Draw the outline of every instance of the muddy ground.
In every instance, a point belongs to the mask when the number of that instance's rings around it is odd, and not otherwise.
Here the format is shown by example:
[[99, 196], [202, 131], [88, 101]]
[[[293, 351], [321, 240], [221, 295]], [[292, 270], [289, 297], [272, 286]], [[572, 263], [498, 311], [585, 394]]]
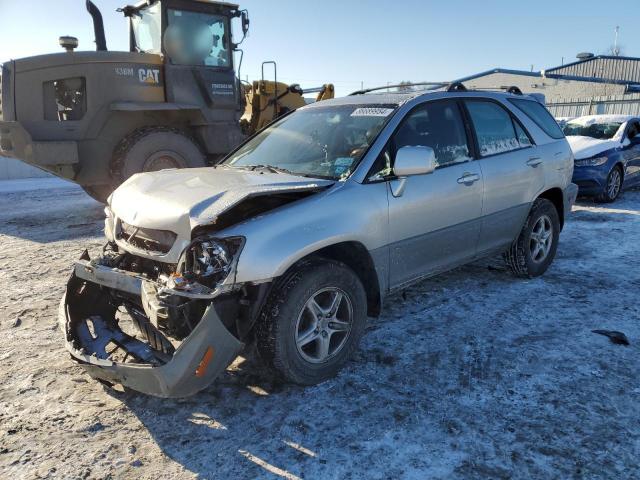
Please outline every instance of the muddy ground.
[[[289, 478], [458, 479], [481, 478], [640, 478], [640, 268], [640, 191], [628, 192], [614, 205], [579, 204], [566, 226], [555, 263], [542, 279], [515, 280], [497, 259], [485, 260], [424, 282], [390, 299], [381, 318], [371, 321], [360, 351], [337, 378], [310, 389], [281, 384], [268, 374], [249, 351], [207, 391], [186, 400], [165, 400], [109, 390], [87, 377], [66, 355], [56, 321], [57, 308], [71, 265], [85, 247], [96, 252], [101, 246], [102, 208], [77, 188], [54, 180], [0, 182], [0, 478]], [[600, 328], [624, 331], [632, 343], [627, 347], [615, 345], [590, 330]]]

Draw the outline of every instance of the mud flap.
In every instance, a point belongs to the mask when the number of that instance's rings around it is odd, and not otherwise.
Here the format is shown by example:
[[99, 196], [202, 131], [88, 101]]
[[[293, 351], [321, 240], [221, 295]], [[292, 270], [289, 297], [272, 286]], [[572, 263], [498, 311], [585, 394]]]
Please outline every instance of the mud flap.
[[[70, 287], [78, 277], [73, 274], [59, 308], [59, 322], [66, 339], [66, 347], [76, 361], [94, 378], [113, 384], [119, 384], [146, 394], [162, 397], [185, 397], [194, 394], [210, 385], [215, 378], [234, 360], [244, 345], [225, 328], [214, 308], [210, 305], [206, 310], [202, 318], [191, 333], [179, 346], [169, 361], [161, 365], [155, 365], [148, 363], [119, 363], [106, 358], [101, 358], [99, 352], [91, 351], [93, 344], [81, 338], [81, 324], [88, 318], [84, 314], [85, 308], [74, 308], [74, 301], [79, 301], [78, 296]], [[112, 334], [113, 330], [104, 329], [97, 334]]]

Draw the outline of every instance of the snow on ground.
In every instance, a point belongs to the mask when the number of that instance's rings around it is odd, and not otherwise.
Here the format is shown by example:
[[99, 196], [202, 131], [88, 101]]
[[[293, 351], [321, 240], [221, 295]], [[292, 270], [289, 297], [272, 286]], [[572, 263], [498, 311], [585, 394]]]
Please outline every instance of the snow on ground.
[[[638, 251], [640, 244], [640, 191], [628, 192], [614, 205], [579, 204], [564, 230], [556, 261], [544, 277], [533, 280], [515, 280], [497, 259], [485, 260], [423, 282], [389, 299], [382, 317], [371, 321], [358, 354], [338, 377], [312, 389], [280, 384], [268, 374], [249, 351], [207, 391], [185, 400], [164, 400], [106, 389], [91, 379], [68, 359], [56, 323], [57, 306], [73, 261], [86, 246], [95, 253], [101, 246], [102, 207], [73, 185], [38, 190], [1, 188], [0, 199], [0, 478], [118, 478], [371, 478], [375, 479], [478, 478], [638, 478], [640, 445], [640, 323]], [[597, 328], [621, 330], [630, 338], [631, 347], [617, 346], [590, 331]]]

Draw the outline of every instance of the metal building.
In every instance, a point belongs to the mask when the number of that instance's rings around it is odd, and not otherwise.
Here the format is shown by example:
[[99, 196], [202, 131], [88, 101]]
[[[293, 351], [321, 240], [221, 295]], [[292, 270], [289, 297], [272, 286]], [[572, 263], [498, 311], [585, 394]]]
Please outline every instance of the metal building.
[[574, 117], [592, 114], [627, 114], [640, 115], [640, 58], [613, 56], [596, 56], [586, 53], [578, 56], [579, 60], [572, 63], [536, 72], [513, 70], [498, 68], [459, 79], [468, 88], [500, 88], [513, 85], [519, 87], [524, 93], [541, 93], [545, 95], [547, 106], [555, 117]]

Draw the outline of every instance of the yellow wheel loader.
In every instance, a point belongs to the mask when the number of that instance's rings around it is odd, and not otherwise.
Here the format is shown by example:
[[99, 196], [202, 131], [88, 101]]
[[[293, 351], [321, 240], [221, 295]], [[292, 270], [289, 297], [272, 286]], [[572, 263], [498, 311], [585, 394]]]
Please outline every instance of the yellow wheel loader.
[[[169, 168], [198, 167], [216, 163], [246, 137], [287, 111], [304, 105], [303, 89], [264, 79], [248, 88], [239, 81], [233, 55], [249, 30], [248, 12], [231, 3], [202, 0], [148, 0], [119, 9], [130, 22], [130, 47], [128, 52], [108, 51], [101, 13], [91, 1], [87, 0], [85, 5], [93, 20], [96, 51], [77, 51], [78, 41], [75, 37], [59, 37], [64, 52], [7, 61], [0, 68], [0, 154], [17, 158], [79, 184], [96, 199], [104, 201], [114, 188], [134, 173]], [[230, 26], [235, 18], [240, 24], [243, 37], [235, 43]], [[333, 86], [327, 85], [321, 98], [333, 96]]]

